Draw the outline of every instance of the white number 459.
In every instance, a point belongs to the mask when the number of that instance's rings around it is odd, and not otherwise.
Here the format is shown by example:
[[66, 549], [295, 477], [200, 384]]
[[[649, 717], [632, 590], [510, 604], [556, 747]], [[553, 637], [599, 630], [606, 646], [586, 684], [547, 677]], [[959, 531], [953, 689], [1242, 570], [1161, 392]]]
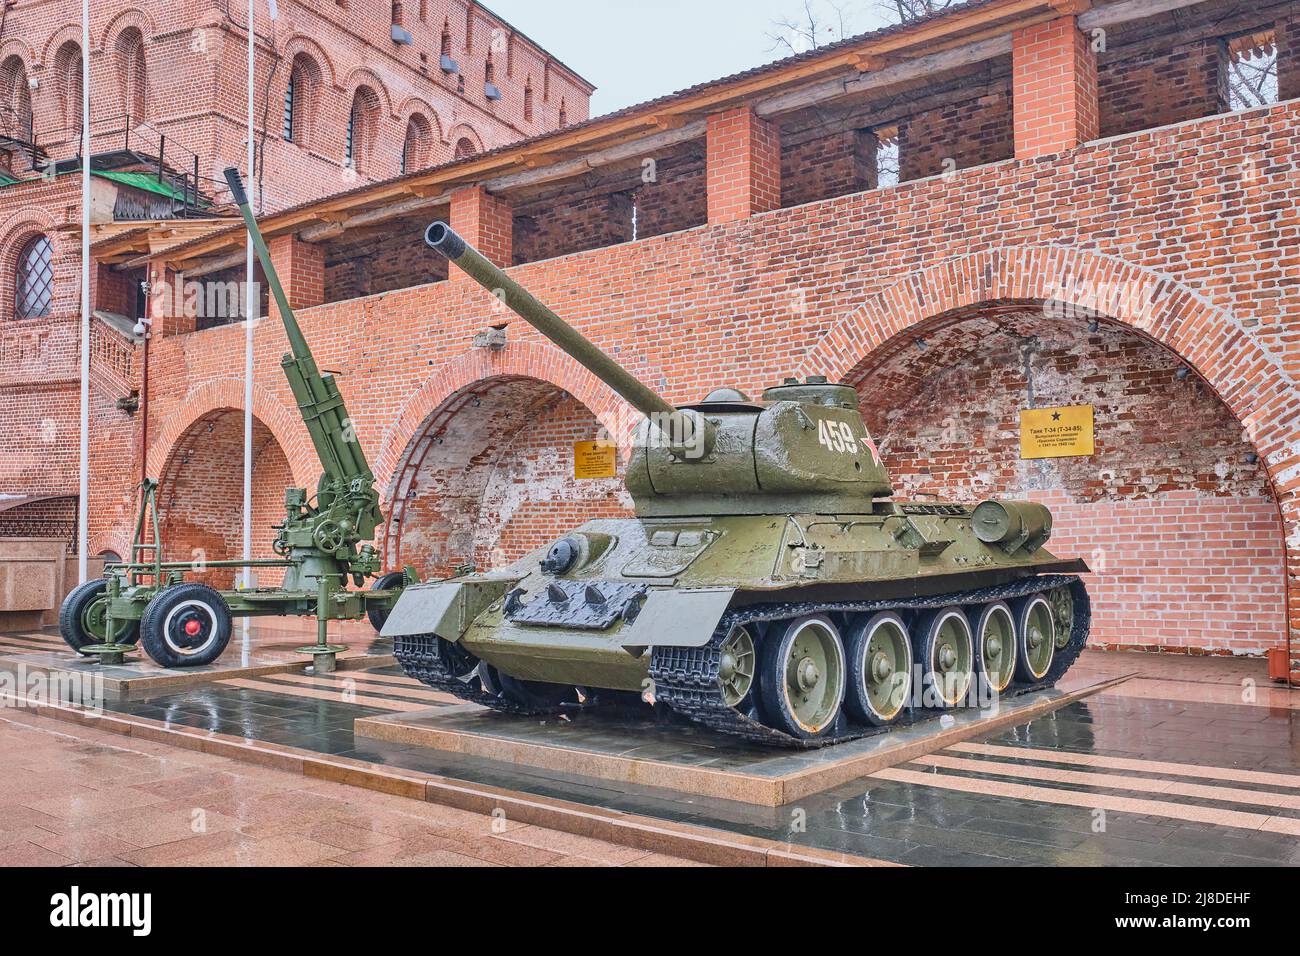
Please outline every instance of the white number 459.
[[858, 454], [858, 444], [848, 423], [823, 420], [818, 421], [818, 435], [819, 443], [828, 449], [837, 452], [852, 454]]

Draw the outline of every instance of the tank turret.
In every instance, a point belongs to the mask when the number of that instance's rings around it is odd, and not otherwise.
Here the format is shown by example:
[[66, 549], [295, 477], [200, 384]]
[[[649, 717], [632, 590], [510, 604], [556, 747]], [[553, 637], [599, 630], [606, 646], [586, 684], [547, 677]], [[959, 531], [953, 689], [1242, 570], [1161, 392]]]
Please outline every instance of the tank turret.
[[584, 366], [646, 417], [635, 439], [625, 478], [639, 516], [757, 514], [792, 508], [822, 512], [871, 513], [874, 500], [892, 495], [889, 478], [858, 410], [858, 395], [853, 387], [829, 383], [824, 376], [810, 376], [802, 382], [792, 378], [763, 392], [761, 401], [753, 402], [736, 389], [718, 388], [699, 402], [675, 406], [644, 384], [468, 244], [444, 222], [434, 222], [425, 232], [425, 241]]
[[406, 588], [384, 627], [405, 672], [433, 687], [507, 713], [548, 714], [638, 695], [686, 719], [763, 746], [820, 746], [887, 729], [895, 724], [1052, 685], [1075, 660], [1086, 642], [1091, 605], [1078, 573], [1087, 565], [1048, 553], [1052, 517], [1043, 505], [990, 500], [979, 504], [894, 501], [888, 475], [860, 414], [856, 390], [815, 375], [767, 387], [756, 402], [735, 388], [717, 387], [698, 402], [673, 405], [632, 375], [439, 221], [426, 230], [426, 241], [645, 415], [625, 471], [636, 517], [592, 519], [508, 566]]

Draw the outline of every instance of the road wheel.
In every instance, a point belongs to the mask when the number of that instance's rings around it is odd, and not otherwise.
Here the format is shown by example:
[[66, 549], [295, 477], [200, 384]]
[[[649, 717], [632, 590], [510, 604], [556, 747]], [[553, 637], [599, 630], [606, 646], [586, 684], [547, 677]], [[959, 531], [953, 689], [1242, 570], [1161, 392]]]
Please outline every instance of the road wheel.
[[947, 607], [929, 614], [922, 618], [919, 629], [921, 636], [919, 655], [926, 705], [943, 709], [959, 707], [965, 698], [973, 678], [973, 640], [970, 625], [964, 613], [958, 607]]
[[975, 666], [988, 690], [1000, 693], [1006, 690], [1015, 675], [1016, 663], [1016, 631], [1013, 612], [1005, 602], [995, 602], [980, 608], [975, 628]]
[[760, 692], [763, 696], [763, 710], [776, 729], [803, 739], [814, 739], [829, 735], [840, 712], [845, 690], [845, 654], [839, 631], [827, 616], [811, 615], [792, 620], [784, 631], [772, 629], [761, 653]]
[[857, 720], [884, 727], [897, 719], [907, 702], [912, 658], [911, 641], [906, 624], [896, 612], [882, 612], [860, 622], [852, 631], [847, 649], [848, 669], [848, 684], [844, 705]]
[[231, 615], [224, 599], [215, 589], [198, 583], [182, 583], [164, 589], [147, 605], [141, 621], [141, 640], [146, 651], [155, 662], [164, 667], [184, 667], [206, 665], [217, 659], [229, 643], [232, 632]]
[[750, 708], [749, 702], [757, 667], [757, 657], [753, 637], [745, 627], [738, 625], [733, 627], [719, 649], [719, 680], [725, 704], [745, 714]]
[[[405, 581], [405, 574], [402, 570], [383, 574], [376, 579], [371, 586], [371, 590], [388, 590], [403, 586]], [[367, 609], [367, 618], [377, 633], [381, 630], [389, 615], [390, 609], [382, 608], [377, 605], [369, 605]]]
[[[102, 578], [87, 581], [74, 588], [66, 597], [60, 607], [59, 618], [60, 634], [69, 647], [81, 654], [84, 646], [104, 643], [106, 639], [106, 622], [108, 581]], [[140, 623], [132, 620], [124, 633], [118, 633], [117, 642], [125, 644], [134, 644], [139, 638]]]
[[1017, 643], [1017, 677], [1025, 683], [1036, 683], [1042, 681], [1050, 669], [1055, 649], [1056, 630], [1051, 603], [1042, 595], [1038, 594], [1022, 599], [1016, 605]]

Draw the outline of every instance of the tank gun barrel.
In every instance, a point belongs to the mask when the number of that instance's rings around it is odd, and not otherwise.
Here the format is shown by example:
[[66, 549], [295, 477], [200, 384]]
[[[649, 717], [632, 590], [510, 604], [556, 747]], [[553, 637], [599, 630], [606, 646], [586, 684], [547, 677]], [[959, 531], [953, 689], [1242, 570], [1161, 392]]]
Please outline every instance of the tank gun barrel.
[[664, 421], [681, 417], [679, 412], [657, 393], [645, 385], [470, 245], [445, 222], [435, 221], [425, 230], [425, 243], [449, 259], [508, 307], [595, 375], [630, 404], [649, 418]]

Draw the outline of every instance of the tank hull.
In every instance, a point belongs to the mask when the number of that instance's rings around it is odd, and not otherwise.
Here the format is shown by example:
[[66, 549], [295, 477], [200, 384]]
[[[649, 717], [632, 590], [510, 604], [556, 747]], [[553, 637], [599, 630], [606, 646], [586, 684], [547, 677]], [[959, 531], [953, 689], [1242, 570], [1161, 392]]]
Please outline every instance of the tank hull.
[[[957, 608], [970, 622], [972, 650], [981, 613], [998, 603], [1010, 613], [1038, 595], [1070, 603], [1068, 619], [1056, 619], [1054, 667], [1005, 682], [996, 693], [1012, 694], [1053, 684], [1087, 641], [1087, 594], [1073, 573], [1088, 570], [1082, 562], [1058, 559], [1042, 548], [1023, 555], [980, 540], [971, 529], [972, 509], [957, 505], [880, 502], [872, 513], [840, 515], [790, 514], [610, 519], [589, 522], [569, 534], [571, 564], [545, 566], [558, 545], [496, 571], [411, 587], [384, 627], [406, 671], [429, 684], [498, 709], [536, 713], [597, 701], [605, 691], [634, 693], [702, 724], [770, 746], [821, 746], [938, 714], [945, 706], [927, 706], [921, 686], [908, 690], [909, 705], [881, 725], [843, 713], [816, 734], [807, 736], [766, 727], [755, 701], [729, 701], [720, 692], [728, 635], [740, 627], [750, 634], [754, 659], [794, 621], [823, 619], [844, 647], [868, 619], [894, 614], [912, 645], [937, 612]], [[443, 647], [463, 664], [439, 674], [436, 648]], [[581, 688], [574, 700], [545, 700], [545, 691], [563, 687]], [[967, 705], [984, 706], [977, 691], [991, 689], [972, 680]], [[916, 682], [919, 651], [909, 651], [908, 681]], [[503, 680], [518, 692], [500, 693]]]

